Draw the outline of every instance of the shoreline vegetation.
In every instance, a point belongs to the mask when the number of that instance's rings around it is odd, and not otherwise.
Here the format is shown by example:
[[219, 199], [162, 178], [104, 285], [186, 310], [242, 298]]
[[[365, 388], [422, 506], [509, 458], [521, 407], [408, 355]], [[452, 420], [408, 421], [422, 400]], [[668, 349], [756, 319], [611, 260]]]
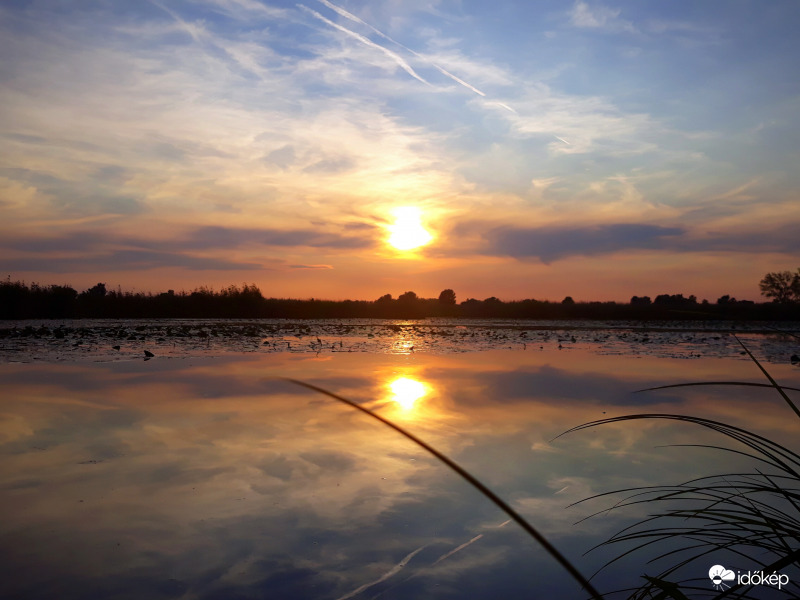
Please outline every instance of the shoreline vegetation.
[[296, 299], [265, 297], [255, 284], [231, 285], [218, 291], [204, 286], [191, 291], [157, 293], [108, 290], [102, 282], [80, 293], [69, 285], [43, 285], [10, 280], [0, 281], [0, 320], [87, 318], [261, 318], [324, 319], [373, 318], [420, 319], [432, 317], [461, 318], [635, 320], [733, 320], [778, 321], [800, 320], [800, 291], [776, 296], [763, 286], [769, 275], [762, 282], [762, 293], [774, 300], [761, 303], [722, 296], [713, 303], [681, 294], [661, 294], [652, 299], [647, 296], [633, 296], [629, 302], [574, 301], [570, 296], [559, 302], [533, 299], [506, 301], [491, 297], [481, 300], [471, 298], [458, 303], [453, 289], [444, 289], [438, 298], [420, 298], [411, 290], [394, 299], [389, 293], [375, 300], [346, 300]]

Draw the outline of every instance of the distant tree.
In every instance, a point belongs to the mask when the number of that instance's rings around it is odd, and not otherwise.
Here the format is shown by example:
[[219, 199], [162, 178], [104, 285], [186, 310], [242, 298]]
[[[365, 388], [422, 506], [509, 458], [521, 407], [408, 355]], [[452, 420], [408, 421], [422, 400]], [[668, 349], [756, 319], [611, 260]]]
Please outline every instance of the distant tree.
[[661, 294], [656, 297], [653, 303], [657, 305], [679, 306], [696, 305], [697, 303], [697, 297], [691, 294], [687, 299], [681, 294], [676, 294], [672, 295], [666, 294]]
[[416, 293], [412, 291], [408, 291], [398, 296], [398, 301], [402, 303], [411, 303], [417, 301], [418, 297]]
[[377, 302], [382, 303], [388, 303], [392, 301], [393, 299], [391, 294], [388, 293], [378, 298]]
[[575, 303], [574, 299], [570, 296], [566, 296], [562, 301], [561, 304], [564, 305], [574, 305]]
[[442, 291], [438, 297], [439, 303], [447, 305], [456, 305], [456, 295], [453, 290], [448, 288]]
[[725, 305], [736, 304], [737, 302], [736, 298], [731, 297], [730, 295], [726, 294], [717, 299], [717, 304], [720, 305]]
[[107, 291], [105, 283], [99, 283], [84, 292], [87, 296], [101, 298], [106, 297]]
[[63, 318], [68, 316], [72, 313], [75, 301], [78, 295], [77, 291], [70, 286], [64, 285], [51, 285], [47, 290], [47, 299], [45, 305], [45, 314], [49, 317]]
[[772, 298], [773, 302], [782, 303], [787, 303], [795, 301], [800, 301], [800, 268], [795, 274], [790, 271], [774, 272], [767, 273], [762, 279], [759, 284], [762, 295], [768, 298]]
[[637, 297], [639, 296], [633, 296], [630, 301], [630, 305], [642, 306], [649, 305], [652, 303], [650, 296]]

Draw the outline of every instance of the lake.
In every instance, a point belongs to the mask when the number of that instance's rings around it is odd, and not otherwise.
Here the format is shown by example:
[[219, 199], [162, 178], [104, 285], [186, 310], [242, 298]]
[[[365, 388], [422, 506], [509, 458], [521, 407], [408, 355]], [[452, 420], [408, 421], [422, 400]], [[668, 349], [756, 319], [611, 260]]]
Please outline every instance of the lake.
[[[509, 517], [436, 459], [385, 425], [333, 399], [285, 380], [298, 379], [351, 399], [417, 435], [473, 473], [536, 527], [587, 577], [631, 545], [590, 549], [655, 510], [651, 503], [609, 509], [627, 493], [576, 503], [597, 494], [650, 485], [673, 485], [707, 475], [754, 472], [764, 466], [741, 454], [697, 447], [704, 444], [746, 449], [726, 437], [695, 424], [660, 420], [617, 422], [556, 437], [581, 423], [635, 413], [671, 413], [713, 419], [757, 433], [797, 451], [800, 422], [775, 389], [722, 385], [636, 391], [676, 383], [714, 381], [768, 382], [730, 332], [734, 332], [781, 385], [800, 388], [800, 368], [789, 359], [800, 352], [799, 324], [535, 322], [517, 321], [120, 321], [20, 322], [0, 324], [0, 453], [0, 596], [26, 598], [386, 598], [585, 598], [588, 594]], [[646, 560], [680, 545], [677, 540], [624, 557], [591, 579], [602, 594], [641, 584], [643, 574], [658, 575], [676, 556], [649, 565]], [[717, 551], [681, 574], [712, 594], [708, 569], [717, 563], [735, 571], [756, 571], [763, 556]], [[780, 592], [768, 584], [751, 588], [749, 598], [797, 597], [800, 572], [795, 563], [782, 569], [792, 582]], [[800, 392], [789, 390], [789, 397], [800, 405]]]

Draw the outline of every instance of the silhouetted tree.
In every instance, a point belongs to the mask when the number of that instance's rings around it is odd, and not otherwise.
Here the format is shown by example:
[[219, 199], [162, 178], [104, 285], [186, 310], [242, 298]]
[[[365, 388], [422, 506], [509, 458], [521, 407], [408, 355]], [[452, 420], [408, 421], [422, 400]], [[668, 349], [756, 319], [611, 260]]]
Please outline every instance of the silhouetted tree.
[[441, 304], [448, 305], [452, 306], [456, 304], [456, 295], [453, 290], [448, 288], [442, 291], [439, 296], [438, 299]]
[[574, 299], [570, 296], [566, 296], [562, 301], [562, 305], [574, 305], [575, 303]]
[[676, 294], [672, 295], [666, 294], [661, 294], [656, 297], [653, 303], [657, 305], [678, 306], [691, 306], [697, 304], [697, 297], [691, 294], [687, 299], [681, 294]]
[[398, 296], [398, 302], [403, 303], [412, 303], [418, 300], [418, 297], [416, 293], [412, 291], [408, 291]]
[[[200, 287], [191, 292], [170, 290], [165, 293], [123, 292], [120, 288], [108, 290], [102, 282], [79, 294], [71, 286], [30, 284], [11, 280], [10, 276], [0, 282], [0, 319], [61, 318], [242, 318], [371, 318], [414, 319], [430, 317], [466, 318], [587, 319], [703, 319], [800, 320], [800, 301], [778, 301], [758, 303], [722, 295], [714, 305], [705, 301], [701, 304], [692, 296], [662, 294], [652, 303], [648, 297], [632, 297], [630, 304], [610, 302], [569, 302], [568, 297], [562, 302], [527, 300], [504, 302], [493, 296], [482, 301], [469, 299], [459, 304], [446, 304], [436, 298], [419, 298], [415, 292], [405, 292], [396, 301], [387, 293], [375, 302], [346, 300], [342, 301], [265, 298], [255, 284], [232, 285], [217, 291], [207, 287]], [[790, 281], [784, 298], [800, 300], [792, 285], [799, 274], [780, 275], [779, 281]]]
[[44, 309], [46, 316], [54, 318], [63, 318], [71, 316], [74, 308], [74, 304], [78, 294], [76, 290], [69, 286], [63, 285], [51, 285], [46, 291], [46, 296], [44, 304]]
[[759, 284], [762, 295], [768, 298], [772, 298], [774, 302], [781, 303], [787, 303], [795, 301], [800, 301], [800, 268], [795, 274], [790, 271], [774, 272], [767, 273], [762, 279]]
[[102, 298], [106, 296], [107, 292], [105, 283], [99, 283], [85, 291], [84, 294], [90, 297], [98, 298]]

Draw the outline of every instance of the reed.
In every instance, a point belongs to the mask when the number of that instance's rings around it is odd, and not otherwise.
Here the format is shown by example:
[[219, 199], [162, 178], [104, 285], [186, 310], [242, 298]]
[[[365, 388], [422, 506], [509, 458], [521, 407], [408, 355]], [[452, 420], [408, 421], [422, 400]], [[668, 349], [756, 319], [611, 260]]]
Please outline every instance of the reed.
[[302, 381], [286, 378], [285, 381], [301, 386], [329, 397], [364, 413], [396, 431], [432, 455], [465, 480], [510, 517], [529, 535], [541, 545], [571, 576], [585, 590], [594, 598], [600, 600], [604, 598], [583, 574], [542, 534], [507, 503], [473, 475], [450, 458], [408, 431], [386, 418], [351, 400], [320, 387]]
[[[635, 414], [592, 421], [572, 428], [556, 437], [607, 424], [641, 420], [671, 420], [707, 428], [738, 443], [741, 449], [705, 444], [683, 445], [732, 453], [752, 458], [759, 466], [751, 473], [731, 473], [702, 477], [676, 485], [645, 486], [598, 494], [580, 502], [622, 493], [628, 495], [610, 508], [591, 515], [587, 519], [611, 510], [640, 505], [656, 507], [654, 512], [644, 519], [623, 529], [592, 549], [624, 545], [628, 547], [609, 560], [596, 573], [631, 554], [649, 550], [666, 541], [684, 540], [678, 548], [656, 553], [647, 564], [672, 559], [671, 563], [655, 576], [644, 574], [642, 586], [617, 590], [602, 596], [588, 579], [534, 527], [493, 491], [450, 458], [388, 419], [351, 400], [320, 387], [298, 380], [285, 380], [329, 397], [364, 413], [396, 431], [432, 455], [465, 480], [518, 524], [552, 556], [592, 598], [599, 599], [625, 595], [631, 600], [686, 600], [690, 598], [747, 598], [752, 586], [734, 584], [720, 593], [711, 588], [708, 578], [680, 578], [689, 566], [715, 552], [724, 551], [737, 554], [757, 564], [766, 574], [789, 567], [800, 568], [800, 454], [785, 446], [748, 430], [718, 421], [689, 415], [658, 413]], [[639, 392], [676, 387], [715, 385], [773, 387], [799, 419], [800, 411], [785, 391], [800, 389], [780, 386], [735, 334], [734, 337], [765, 376], [770, 384], [737, 381], [693, 382], [648, 388]], [[786, 597], [797, 599], [799, 588], [796, 577], [789, 587], [779, 591]]]
[[[591, 518], [609, 510], [642, 505], [653, 511], [647, 517], [621, 530], [594, 548], [621, 548], [600, 570], [634, 553], [652, 552], [647, 564], [666, 563], [655, 576], [643, 575], [642, 586], [613, 591], [608, 596], [625, 596], [632, 600], [704, 598], [750, 598], [754, 586], [735, 583], [722, 591], [713, 590], [708, 578], [686, 577], [686, 573], [704, 572], [713, 562], [712, 554], [720, 552], [741, 556], [767, 574], [790, 568], [794, 574], [800, 566], [800, 455], [790, 448], [743, 428], [708, 419], [687, 415], [654, 413], [628, 415], [589, 422], [566, 431], [563, 435], [607, 424], [643, 420], [671, 420], [707, 428], [737, 443], [737, 449], [707, 444], [682, 445], [716, 450], [750, 457], [757, 467], [750, 473], [728, 473], [697, 478], [680, 484], [638, 487], [595, 495], [580, 502], [622, 493], [625, 497], [610, 508], [586, 517]], [[754, 384], [750, 382], [704, 382], [669, 385], [640, 391], [697, 385], [715, 385], [764, 386], [774, 388], [796, 416], [800, 418], [800, 411], [785, 391], [797, 389], [780, 386], [738, 337], [734, 337], [770, 384]], [[800, 586], [795, 576], [788, 586], [771, 593], [797, 599]], [[666, 552], [657, 549], [667, 542], [671, 542]], [[674, 548], [675, 540], [682, 542]]]

